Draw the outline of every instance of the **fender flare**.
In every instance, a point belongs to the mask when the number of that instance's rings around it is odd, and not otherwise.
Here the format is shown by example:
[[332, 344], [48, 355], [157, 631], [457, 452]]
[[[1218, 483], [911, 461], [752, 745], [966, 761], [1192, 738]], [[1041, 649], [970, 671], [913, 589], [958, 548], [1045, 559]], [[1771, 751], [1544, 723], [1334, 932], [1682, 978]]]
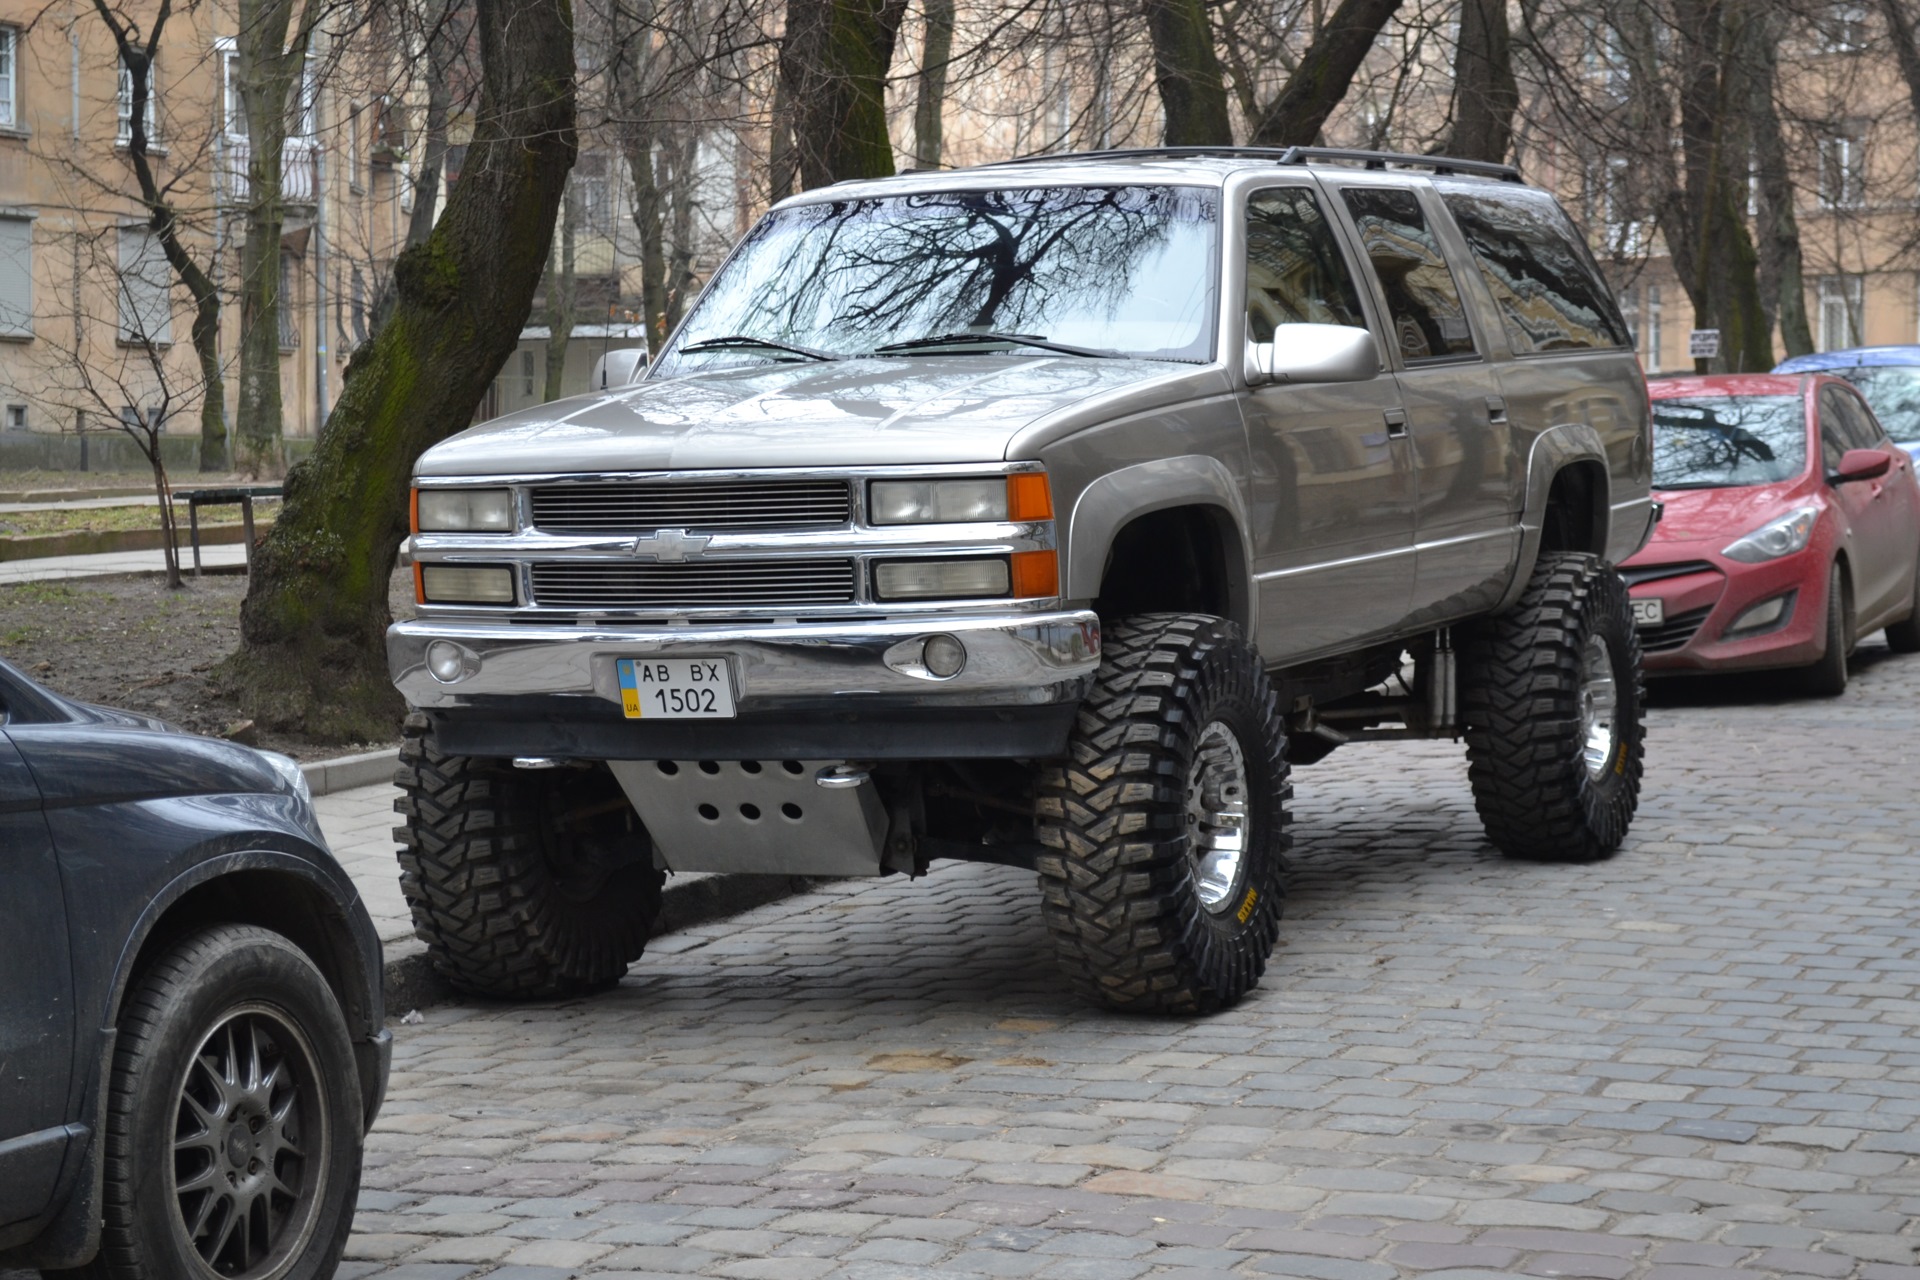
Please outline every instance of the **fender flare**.
[[1132, 520], [1156, 511], [1189, 506], [1214, 508], [1231, 528], [1231, 536], [1222, 536], [1226, 548], [1230, 619], [1248, 632], [1253, 624], [1252, 555], [1248, 540], [1245, 504], [1239, 483], [1221, 460], [1212, 456], [1189, 454], [1137, 464], [1106, 473], [1087, 486], [1075, 499], [1067, 530], [1067, 567], [1064, 595], [1073, 600], [1090, 600], [1098, 596], [1108, 554], [1118, 533]]
[[1609, 544], [1611, 470], [1605, 446], [1595, 428], [1585, 423], [1562, 423], [1549, 428], [1536, 436], [1529, 450], [1525, 499], [1520, 521], [1521, 542], [1514, 575], [1494, 612], [1504, 611], [1516, 603], [1529, 581], [1540, 550], [1544, 526], [1544, 515], [1554, 479], [1571, 464], [1593, 462], [1609, 477], [1607, 491], [1597, 495], [1598, 538], [1603, 549]]

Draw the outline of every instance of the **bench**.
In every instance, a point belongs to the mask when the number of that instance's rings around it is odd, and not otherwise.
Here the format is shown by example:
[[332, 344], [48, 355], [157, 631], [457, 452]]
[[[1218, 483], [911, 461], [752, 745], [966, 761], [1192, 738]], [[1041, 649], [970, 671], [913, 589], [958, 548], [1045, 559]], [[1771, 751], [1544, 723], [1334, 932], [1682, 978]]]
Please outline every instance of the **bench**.
[[184, 490], [173, 490], [173, 500], [187, 503], [194, 576], [201, 576], [201, 550], [198, 527], [198, 511], [201, 506], [240, 505], [243, 513], [245, 558], [250, 573], [252, 547], [255, 539], [253, 503], [256, 498], [281, 497], [283, 491], [281, 486], [256, 485]]

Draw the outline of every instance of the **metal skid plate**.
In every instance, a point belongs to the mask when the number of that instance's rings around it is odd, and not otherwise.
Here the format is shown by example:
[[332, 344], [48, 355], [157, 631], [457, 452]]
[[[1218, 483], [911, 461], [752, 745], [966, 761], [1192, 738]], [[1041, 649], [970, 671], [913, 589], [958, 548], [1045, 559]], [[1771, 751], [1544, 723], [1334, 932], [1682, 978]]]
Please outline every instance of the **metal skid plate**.
[[[658, 866], [678, 872], [764, 873], [833, 876], [879, 875], [887, 827], [887, 814], [870, 778], [849, 787], [847, 777], [831, 777], [841, 762], [780, 760], [711, 761], [608, 761], [653, 841]], [[824, 771], [837, 785], [825, 788], [817, 783]]]

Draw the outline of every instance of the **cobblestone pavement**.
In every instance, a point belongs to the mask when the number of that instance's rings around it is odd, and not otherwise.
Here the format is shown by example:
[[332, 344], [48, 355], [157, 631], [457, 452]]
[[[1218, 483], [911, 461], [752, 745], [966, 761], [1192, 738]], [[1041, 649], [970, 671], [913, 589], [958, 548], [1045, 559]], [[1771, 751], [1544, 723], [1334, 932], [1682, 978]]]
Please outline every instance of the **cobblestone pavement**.
[[928, 880], [851, 882], [660, 941], [616, 992], [559, 1005], [442, 1007], [397, 1031], [392, 1093], [372, 1139], [360, 1215], [342, 1276], [418, 1280], [677, 1274], [750, 1278], [1290, 1276], [1327, 1280], [1472, 1280], [1498, 1275], [1709, 1280], [1765, 1275], [1920, 1280], [1912, 1223], [1920, 1204], [1920, 925], [1916, 925], [1920, 659], [1891, 659], [1875, 642], [1841, 701], [1777, 699], [1761, 684], [1667, 687], [1652, 714], [1649, 781], [1632, 842], [1612, 861], [1588, 867], [1504, 862], [1481, 839], [1457, 747], [1434, 743], [1349, 749], [1296, 775], [1297, 858], [1284, 942], [1254, 998], [1206, 1020], [1119, 1019], [1077, 1006], [1053, 980], [1030, 873], [942, 863]]

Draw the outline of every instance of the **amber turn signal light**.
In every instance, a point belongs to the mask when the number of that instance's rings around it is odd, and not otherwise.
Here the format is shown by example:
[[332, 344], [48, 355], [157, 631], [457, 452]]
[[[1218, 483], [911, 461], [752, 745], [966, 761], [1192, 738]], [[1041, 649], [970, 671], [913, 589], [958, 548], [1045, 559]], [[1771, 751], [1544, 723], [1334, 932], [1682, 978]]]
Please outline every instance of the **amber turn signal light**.
[[420, 492], [417, 487], [411, 487], [410, 491], [409, 506], [409, 523], [411, 532], [418, 533], [420, 529], [419, 512], [419, 502]]
[[1052, 550], [1014, 552], [1011, 557], [1013, 597], [1018, 598], [1044, 598], [1058, 595], [1058, 577], [1057, 552]]
[[1044, 472], [1011, 473], [1007, 479], [1008, 518], [1012, 521], [1023, 522], [1050, 520], [1054, 516], [1048, 479]]

